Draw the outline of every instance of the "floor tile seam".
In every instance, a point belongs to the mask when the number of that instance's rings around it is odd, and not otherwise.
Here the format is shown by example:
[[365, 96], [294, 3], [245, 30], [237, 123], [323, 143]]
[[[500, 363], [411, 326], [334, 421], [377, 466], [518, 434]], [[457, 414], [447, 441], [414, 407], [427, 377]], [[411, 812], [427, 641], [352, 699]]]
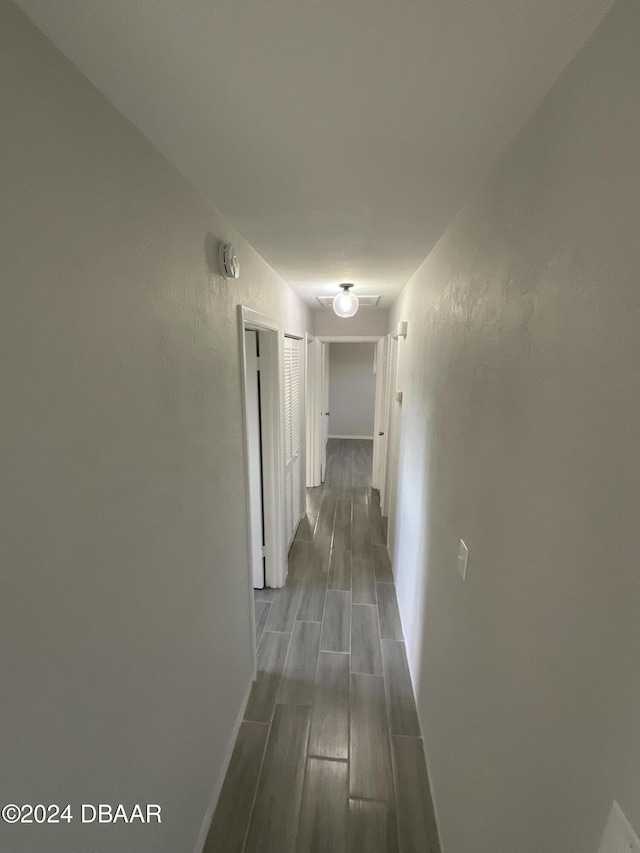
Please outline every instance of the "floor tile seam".
[[[348, 665], [347, 717], [347, 809], [350, 796], [352, 767], [351, 756], [351, 743], [352, 735], [351, 730], [352, 708], [351, 673], [352, 651], [351, 639], [352, 623], [353, 591], [353, 566], [352, 564], [349, 611], [349, 652], [325, 652], [335, 654], [347, 654], [349, 658]], [[331, 558], [333, 554], [333, 547], [335, 532], [335, 523], [336, 515], [334, 512], [333, 523], [331, 533], [329, 567], [322, 626], [323, 628], [326, 610], [327, 593], [329, 589], [329, 578], [331, 574]], [[353, 520], [353, 493], [352, 491], [351, 510]], [[369, 495], [365, 504], [369, 507]], [[394, 789], [394, 800], [395, 798], [395, 783], [392, 782]], [[377, 588], [375, 592], [377, 608]], [[318, 666], [320, 655], [320, 650], [318, 656]], [[316, 668], [316, 683], [317, 681], [317, 666]], [[374, 590], [375, 588], [375, 574], [374, 576]], [[340, 484], [338, 479], [338, 492]], [[337, 500], [336, 502], [336, 513], [337, 511]]]
[[[316, 622], [319, 620], [302, 620], [298, 619], [298, 614], [300, 610], [302, 603], [302, 590], [304, 586], [304, 579], [311, 570], [308, 566], [304, 575], [301, 580], [302, 580], [301, 587], [300, 595], [300, 599], [294, 620], [294, 625], [296, 621], [309, 621]], [[323, 614], [324, 612], [324, 603], [323, 605]], [[326, 593], [326, 587], [325, 590]]]
[[[377, 605], [370, 605], [364, 604], [354, 605], [352, 601], [352, 609], [354, 606], [369, 607], [375, 607], [378, 624], [378, 632], [380, 643], [382, 642], [379, 615]], [[382, 647], [380, 644], [380, 663], [382, 670], [381, 676], [378, 677], [384, 676], [384, 668], [382, 656]], [[375, 675], [375, 673], [366, 673], [352, 670], [350, 671], [356, 674], [371, 675]], [[385, 687], [385, 703], [386, 701], [386, 687], [383, 681], [383, 687]], [[353, 666], [353, 657], [351, 657], [350, 666]], [[352, 615], [352, 625], [353, 623], [353, 613]]]
[[306, 755], [307, 759], [312, 759], [320, 761], [324, 761], [348, 765], [350, 760], [346, 759], [343, 759], [314, 754], [310, 752]]
[[327, 571], [327, 582], [325, 586], [322, 612], [321, 629], [321, 636], [322, 638], [322, 633], [324, 626], [324, 622], [326, 610], [326, 605], [328, 586], [329, 575], [329, 571]]
[[[328, 759], [310, 755], [306, 751], [305, 756], [304, 776], [301, 799], [300, 811], [298, 817], [298, 824], [296, 834], [296, 840], [295, 851], [299, 850], [299, 843], [306, 794], [309, 781], [309, 759], [313, 758], [317, 760], [323, 760], [332, 761], [348, 765], [348, 762], [340, 759]], [[309, 731], [307, 739], [307, 749], [310, 738], [311, 722], [309, 726]], [[348, 805], [348, 799], [345, 808], [345, 823], [347, 816], [346, 812]], [[347, 777], [348, 780], [348, 772]]]
[[[352, 566], [351, 566], [349, 601], [348, 609], [349, 621], [348, 633], [349, 641], [348, 661], [347, 722], [347, 802], [345, 808], [348, 808], [348, 796], [351, 789], [351, 774], [352, 770], [351, 755], [351, 729], [352, 711], [351, 688], [351, 679], [352, 647], [351, 642], [352, 620], [352, 588], [353, 584], [352, 579]], [[353, 491], [351, 491], [351, 497], [353, 500]]]
[[[278, 685], [278, 689], [276, 692], [276, 701], [274, 707], [275, 711], [275, 705], [279, 704], [294, 705], [303, 705], [307, 708], [309, 703], [289, 702], [278, 702], [277, 700], [281, 687], [289, 657], [290, 653], [291, 655], [293, 630], [292, 630], [287, 650], [287, 653], [280, 678], [280, 682]], [[318, 639], [318, 657], [319, 657], [321, 637], [321, 630], [322, 628], [321, 623], [315, 622], [310, 620], [294, 620], [294, 627], [297, 621], [299, 621], [303, 625], [305, 621], [309, 624], [320, 624], [320, 635]], [[316, 672], [317, 670], [317, 660], [316, 662]], [[311, 706], [314, 704], [311, 701]]]
[[[307, 767], [306, 762], [308, 761], [311, 730], [313, 722], [313, 715], [315, 707], [315, 690], [317, 685], [318, 673], [321, 651], [321, 644], [323, 625], [323, 621], [320, 624], [320, 634], [318, 642], [318, 648], [313, 684], [314, 691], [313, 692], [311, 707], [311, 714], [309, 724], [309, 730], [305, 750], [305, 775], [306, 777]], [[296, 840], [300, 830], [300, 823], [301, 815], [300, 813], [297, 837]], [[323, 620], [324, 618], [324, 609], [326, 605], [326, 595], [325, 597], [325, 603], [323, 606]], [[304, 800], [305, 784], [303, 784], [303, 798], [302, 803]], [[302, 805], [301, 807], [301, 812], [302, 814]]]
[[[385, 714], [386, 721], [389, 753], [389, 759], [391, 763], [391, 771], [393, 795], [393, 807], [395, 810], [395, 828], [397, 848], [400, 850], [400, 836], [398, 820], [398, 787], [396, 782], [395, 761], [393, 747], [389, 709], [389, 689], [388, 678], [386, 673], [383, 658], [383, 683]], [[382, 656], [382, 636], [380, 614], [378, 605], [378, 625]], [[404, 641], [404, 634], [400, 625]], [[377, 593], [377, 583], [376, 585], [376, 595]], [[429, 853], [429, 851], [424, 852]]]
[[257, 778], [250, 811], [245, 830], [241, 849], [241, 853], [245, 851], [257, 799], [258, 792], [263, 773], [268, 744], [272, 733], [272, 726], [275, 709], [275, 705], [269, 723], [263, 724], [268, 726], [268, 729], [260, 762], [260, 766]]
[[278, 699], [284, 678], [284, 675], [292, 646], [293, 626], [292, 630], [289, 634], [289, 640], [287, 645], [287, 649], [282, 669], [278, 681], [277, 689], [274, 691], [275, 699], [271, 717], [272, 721], [277, 704], [285, 704], [278, 702]]
[[365, 672], [360, 670], [355, 670], [351, 669], [350, 671], [350, 675], [361, 675], [379, 678], [383, 678], [383, 674], [377, 674], [369, 672]]
[[349, 795], [348, 800], [359, 801], [370, 803], [379, 803], [377, 804], [388, 806], [393, 804], [391, 800], [386, 800], [378, 798], [373, 798], [362, 796]]
[[[415, 739], [422, 740], [422, 736], [408, 735], [401, 733], [396, 733], [391, 730], [391, 722], [389, 718], [389, 727], [390, 737], [405, 737]], [[384, 643], [391, 643], [400, 644], [404, 647], [406, 655], [406, 645], [404, 640], [395, 640], [385, 639], [381, 637], [381, 654]], [[387, 686], [388, 682], [384, 660], [384, 653], [382, 656], [383, 670], [383, 674], [385, 681], [385, 697], [387, 700]], [[410, 682], [411, 692], [411, 700], [412, 700], [417, 722], [417, 709], [415, 706], [415, 698], [413, 694], [413, 686]]]
[[288, 707], [299, 707], [310, 708], [309, 719], [307, 729], [306, 741], [302, 751], [302, 761], [304, 762], [303, 773], [303, 779], [297, 823], [295, 835], [296, 842], [294, 848], [297, 852], [297, 843], [300, 831], [302, 817], [304, 805], [304, 800], [307, 786], [308, 766], [308, 750], [311, 728], [311, 720], [313, 707], [307, 704], [293, 703], [277, 703], [273, 711], [275, 716], [275, 709], [278, 704], [285, 705]]

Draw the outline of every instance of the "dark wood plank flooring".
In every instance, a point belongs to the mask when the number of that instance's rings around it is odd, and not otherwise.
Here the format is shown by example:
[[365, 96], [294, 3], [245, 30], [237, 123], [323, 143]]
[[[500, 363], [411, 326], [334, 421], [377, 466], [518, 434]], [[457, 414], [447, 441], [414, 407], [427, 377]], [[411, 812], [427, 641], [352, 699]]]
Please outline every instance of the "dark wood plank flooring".
[[255, 591], [258, 652], [258, 672], [207, 841], [205, 853], [420, 853], [440, 853], [437, 832], [397, 606], [392, 568], [386, 546], [386, 520], [381, 516], [378, 494], [371, 489], [372, 441], [330, 439], [324, 486], [308, 490], [306, 510], [289, 553], [289, 575], [285, 589]]

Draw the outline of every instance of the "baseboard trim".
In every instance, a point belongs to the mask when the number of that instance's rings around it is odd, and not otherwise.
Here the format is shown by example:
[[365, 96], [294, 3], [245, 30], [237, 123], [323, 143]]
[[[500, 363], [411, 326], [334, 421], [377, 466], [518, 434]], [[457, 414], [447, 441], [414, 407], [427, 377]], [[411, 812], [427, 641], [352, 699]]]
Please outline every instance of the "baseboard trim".
[[373, 440], [374, 436], [370, 435], [329, 435], [328, 438], [339, 439], [367, 440]]
[[204, 848], [221, 791], [229, 766], [239, 731], [244, 715], [254, 681], [251, 678], [237, 718], [235, 722], [230, 739], [227, 745], [227, 749], [223, 766], [216, 784], [208, 807], [205, 813], [196, 845], [193, 853], [202, 853]]

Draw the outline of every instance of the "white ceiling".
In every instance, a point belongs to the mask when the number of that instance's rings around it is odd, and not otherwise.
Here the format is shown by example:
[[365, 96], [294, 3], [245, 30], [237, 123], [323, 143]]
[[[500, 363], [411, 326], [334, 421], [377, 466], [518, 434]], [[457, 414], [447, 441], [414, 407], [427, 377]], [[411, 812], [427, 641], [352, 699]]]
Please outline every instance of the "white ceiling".
[[339, 281], [354, 281], [362, 293], [381, 293], [387, 306], [421, 262], [609, 7], [612, 0], [81, 0], [18, 0], [18, 4], [107, 97], [181, 170], [202, 196], [220, 210], [288, 282], [313, 304], [317, 295], [336, 292]]

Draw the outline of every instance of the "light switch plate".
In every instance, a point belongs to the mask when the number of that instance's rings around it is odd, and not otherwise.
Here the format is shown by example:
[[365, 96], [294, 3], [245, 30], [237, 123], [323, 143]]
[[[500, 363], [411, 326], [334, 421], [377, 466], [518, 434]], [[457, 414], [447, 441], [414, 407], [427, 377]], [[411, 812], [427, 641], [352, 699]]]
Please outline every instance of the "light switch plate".
[[466, 577], [468, 558], [468, 549], [464, 541], [461, 538], [460, 542], [458, 554], [458, 559], [457, 563], [458, 571], [464, 581]]
[[640, 840], [615, 799], [612, 804], [598, 853], [640, 853]]

